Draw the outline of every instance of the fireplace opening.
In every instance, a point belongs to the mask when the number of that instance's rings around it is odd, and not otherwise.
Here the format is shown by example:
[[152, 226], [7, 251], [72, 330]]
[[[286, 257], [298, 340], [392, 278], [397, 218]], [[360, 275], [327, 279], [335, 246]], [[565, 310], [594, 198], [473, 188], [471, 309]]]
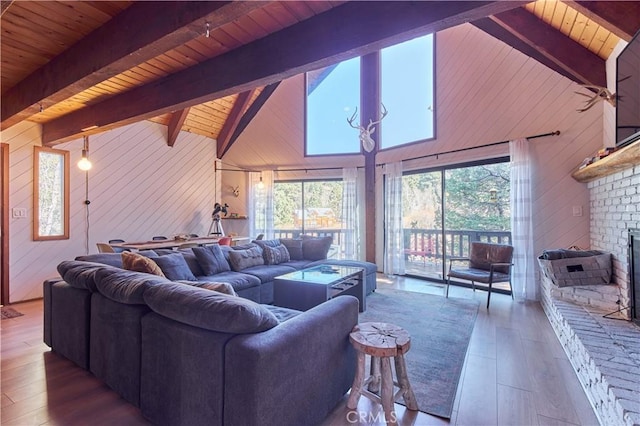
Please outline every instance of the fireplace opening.
[[628, 257], [630, 300], [630, 314], [631, 320], [637, 324], [640, 324], [640, 229], [629, 229]]

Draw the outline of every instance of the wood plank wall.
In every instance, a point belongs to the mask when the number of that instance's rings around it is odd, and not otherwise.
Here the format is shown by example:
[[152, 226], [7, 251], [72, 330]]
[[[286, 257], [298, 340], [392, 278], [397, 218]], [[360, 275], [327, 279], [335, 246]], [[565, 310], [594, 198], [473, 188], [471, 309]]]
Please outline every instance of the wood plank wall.
[[[582, 97], [573, 93], [581, 88], [576, 84], [469, 24], [465, 24], [438, 33], [436, 37], [436, 89], [437, 139], [382, 152], [377, 155], [377, 163], [392, 162], [440, 152], [560, 130], [561, 136], [532, 140], [536, 171], [534, 176], [535, 212], [534, 228], [536, 253], [547, 248], [566, 247], [574, 244], [589, 246], [589, 200], [586, 185], [574, 181], [570, 176], [572, 170], [601, 147], [603, 142], [602, 103], [582, 114], [575, 110], [582, 105]], [[297, 76], [282, 83], [228, 153], [223, 160], [243, 167], [259, 169], [297, 167], [344, 167], [364, 164], [363, 156], [304, 158], [304, 85], [302, 76]], [[508, 155], [508, 145], [402, 163], [405, 169], [415, 169]], [[339, 171], [334, 173], [305, 171], [297, 173], [278, 174], [286, 179], [328, 175], [341, 176]], [[382, 265], [382, 232], [377, 232], [377, 264]], [[381, 209], [381, 174], [378, 168], [376, 204]], [[582, 216], [573, 216], [573, 206], [582, 207]], [[375, 229], [382, 230], [381, 218]], [[223, 184], [227, 176], [223, 173]]]
[[[97, 252], [96, 243], [118, 238], [132, 241], [149, 240], [155, 235], [171, 236], [178, 233], [197, 233], [204, 236], [209, 228], [215, 197], [214, 176], [215, 140], [201, 136], [182, 132], [173, 148], [166, 146], [166, 127], [150, 122], [142, 122], [90, 137], [89, 156], [94, 166], [89, 173], [89, 253]], [[32, 157], [34, 145], [40, 144], [40, 126], [35, 124], [23, 123], [2, 132], [2, 140], [10, 145], [10, 208], [25, 207], [29, 211], [26, 219], [10, 219], [11, 234], [10, 247], [10, 302], [42, 297], [42, 280], [57, 275], [56, 266], [59, 262], [85, 253], [87, 219], [85, 207], [85, 175], [75, 166], [81, 155], [82, 141], [71, 141], [55, 148], [71, 151], [70, 240], [33, 242], [31, 236], [33, 183]]]

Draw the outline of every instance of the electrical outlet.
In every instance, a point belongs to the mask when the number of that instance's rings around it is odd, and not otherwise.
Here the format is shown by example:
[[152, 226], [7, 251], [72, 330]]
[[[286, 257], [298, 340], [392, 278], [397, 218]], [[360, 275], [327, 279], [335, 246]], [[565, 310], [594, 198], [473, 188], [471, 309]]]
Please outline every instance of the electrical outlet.
[[12, 211], [12, 216], [13, 218], [22, 219], [27, 218], [27, 209], [25, 208], [13, 208]]

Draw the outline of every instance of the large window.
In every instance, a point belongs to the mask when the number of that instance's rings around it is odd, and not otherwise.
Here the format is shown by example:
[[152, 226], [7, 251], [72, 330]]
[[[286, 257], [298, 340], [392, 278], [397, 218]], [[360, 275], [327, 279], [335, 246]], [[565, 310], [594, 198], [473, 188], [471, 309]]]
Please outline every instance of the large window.
[[507, 244], [511, 242], [510, 221], [510, 165], [506, 158], [492, 161], [431, 170], [406, 173], [403, 177], [403, 219], [406, 274], [441, 280], [445, 276], [449, 258], [469, 256], [469, 242], [480, 241]]
[[[381, 50], [381, 91], [382, 101], [389, 113], [381, 123], [380, 148], [389, 148], [435, 137], [434, 124], [434, 50], [433, 35], [427, 35]], [[306, 100], [305, 143], [306, 155], [355, 154], [360, 152], [359, 133], [346, 122], [361, 104], [360, 81], [360, 57], [326, 67], [306, 74]], [[355, 123], [360, 124], [360, 108]]]
[[427, 35], [381, 50], [382, 100], [389, 113], [380, 124], [382, 132], [380, 142], [381, 148], [388, 148], [423, 140], [434, 138], [434, 122], [433, 35]]
[[41, 147], [34, 147], [34, 209], [33, 240], [40, 240], [69, 239], [69, 153], [65, 151]]
[[296, 237], [302, 234], [321, 235], [330, 235], [334, 237], [334, 244], [339, 244], [342, 225], [342, 204], [343, 182], [339, 180], [276, 182], [274, 186], [274, 230], [276, 238]]

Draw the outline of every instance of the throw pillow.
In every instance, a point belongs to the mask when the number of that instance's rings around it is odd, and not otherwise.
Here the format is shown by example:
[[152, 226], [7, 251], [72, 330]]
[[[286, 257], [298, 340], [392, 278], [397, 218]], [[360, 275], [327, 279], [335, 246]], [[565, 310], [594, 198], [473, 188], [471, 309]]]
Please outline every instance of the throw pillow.
[[302, 242], [302, 246], [303, 258], [306, 260], [322, 260], [327, 258], [327, 254], [329, 250], [332, 243], [332, 236], [324, 237], [313, 237], [303, 236]]
[[165, 276], [158, 264], [148, 257], [142, 255], [134, 252], [129, 252], [125, 251], [121, 253], [123, 270], [124, 269], [132, 271], [141, 272], [152, 274], [164, 277]]
[[217, 245], [210, 245], [202, 247], [194, 247], [192, 250], [204, 274], [208, 276], [223, 272], [230, 271], [231, 269], [224, 255], [220, 246], [216, 244]]
[[263, 252], [266, 265], [274, 265], [291, 261], [289, 253], [287, 249], [283, 244], [278, 246], [274, 247], [265, 246]]
[[244, 250], [231, 250], [229, 253], [229, 259], [232, 270], [237, 272], [250, 267], [254, 266], [263, 265], [264, 261], [262, 251], [259, 247], [254, 247]]
[[304, 260], [302, 246], [302, 239], [280, 239], [281, 244], [285, 246], [290, 256], [290, 260]]
[[196, 281], [196, 278], [190, 270], [186, 261], [181, 253], [173, 253], [175, 254], [164, 255], [153, 259], [158, 265], [166, 277], [170, 280], [175, 281], [179, 280]]

